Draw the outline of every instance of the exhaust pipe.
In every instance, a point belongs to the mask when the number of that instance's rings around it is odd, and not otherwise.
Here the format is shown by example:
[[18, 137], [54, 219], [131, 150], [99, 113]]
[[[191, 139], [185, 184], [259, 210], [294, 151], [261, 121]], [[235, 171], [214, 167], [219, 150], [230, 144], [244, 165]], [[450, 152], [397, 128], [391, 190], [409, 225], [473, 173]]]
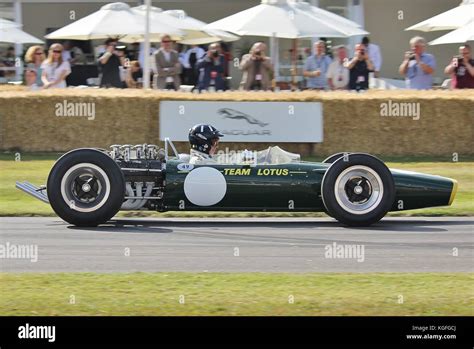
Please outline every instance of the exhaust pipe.
[[30, 183], [26, 181], [22, 183], [17, 181], [15, 187], [32, 196], [44, 202], [49, 204], [49, 200], [45, 191], [47, 189], [45, 188], [41, 188], [37, 187]]

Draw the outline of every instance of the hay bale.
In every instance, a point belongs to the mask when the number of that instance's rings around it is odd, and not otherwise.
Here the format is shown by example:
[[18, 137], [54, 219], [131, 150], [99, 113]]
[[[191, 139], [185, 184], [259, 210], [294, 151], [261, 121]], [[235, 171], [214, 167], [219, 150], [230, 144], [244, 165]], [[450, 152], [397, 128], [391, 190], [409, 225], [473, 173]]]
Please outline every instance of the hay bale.
[[[390, 155], [449, 155], [453, 153], [473, 155], [474, 93], [468, 90], [446, 91], [442, 90], [422, 91], [398, 90], [394, 91], [372, 90], [360, 94], [346, 91], [328, 92], [305, 91], [301, 92], [253, 92], [237, 91], [209, 94], [197, 94], [149, 90], [121, 89], [54, 89], [31, 92], [20, 86], [0, 86], [1, 111], [0, 148], [4, 150], [18, 149], [24, 151], [65, 151], [79, 147], [96, 147], [105, 148], [114, 143], [158, 143], [159, 125], [159, 103], [163, 100], [232, 101], [318, 101], [323, 103], [324, 123], [324, 142], [320, 144], [285, 143], [280, 145], [290, 151], [303, 154], [326, 155], [341, 151], [359, 151]], [[56, 116], [56, 106], [65, 101], [95, 103], [95, 120], [89, 120], [85, 117]], [[389, 101], [396, 103], [419, 103], [421, 115], [418, 121], [407, 117], [381, 116], [381, 105]], [[270, 145], [261, 143], [223, 143], [222, 147], [233, 149], [262, 149]], [[178, 143], [179, 151], [187, 151], [187, 144]]]

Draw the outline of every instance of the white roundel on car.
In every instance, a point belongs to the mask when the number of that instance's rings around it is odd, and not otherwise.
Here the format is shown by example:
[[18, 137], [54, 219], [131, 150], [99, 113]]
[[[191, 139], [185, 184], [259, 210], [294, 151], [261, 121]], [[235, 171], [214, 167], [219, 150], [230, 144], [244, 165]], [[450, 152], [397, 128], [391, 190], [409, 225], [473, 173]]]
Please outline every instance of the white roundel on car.
[[192, 170], [186, 177], [184, 183], [184, 192], [187, 199], [196, 206], [211, 206], [220, 202], [224, 197], [226, 193], [227, 185], [224, 175], [216, 169], [211, 167], [200, 167]]

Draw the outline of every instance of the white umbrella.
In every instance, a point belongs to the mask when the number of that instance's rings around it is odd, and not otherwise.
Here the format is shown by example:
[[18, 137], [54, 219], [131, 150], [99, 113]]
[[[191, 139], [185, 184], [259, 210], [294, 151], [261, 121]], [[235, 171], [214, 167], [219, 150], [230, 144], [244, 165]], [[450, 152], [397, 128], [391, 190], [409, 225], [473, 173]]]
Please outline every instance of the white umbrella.
[[[261, 4], [214, 22], [204, 27], [207, 29], [218, 29], [228, 31], [240, 35], [272, 37], [272, 42], [277, 42], [276, 38], [296, 39], [301, 38], [324, 37], [345, 37], [370, 34], [357, 24], [342, 17], [324, 10], [320, 9], [300, 0], [262, 0]], [[275, 46], [271, 51], [274, 57], [278, 51]], [[295, 57], [296, 50], [293, 50], [293, 61]], [[278, 68], [276, 67], [276, 76], [278, 76]], [[294, 76], [295, 71], [295, 65], [292, 71]], [[275, 60], [276, 65], [278, 66], [278, 60]]]
[[183, 39], [178, 41], [180, 43], [186, 45], [202, 45], [211, 43], [215, 42], [224, 41], [226, 42], [235, 41], [239, 39], [239, 37], [235, 36], [234, 35], [235, 38], [230, 40], [228, 39], [224, 39], [223, 36], [219, 36], [210, 34], [205, 35], [205, 36], [197, 34], [188, 34], [190, 35], [185, 35]]
[[415, 30], [427, 32], [434, 31], [447, 30], [451, 30], [459, 28], [467, 24], [474, 19], [474, 0], [463, 0], [461, 5], [414, 25], [409, 27], [405, 29], [406, 31], [411, 30]]
[[313, 15], [317, 16], [321, 16], [324, 18], [329, 19], [333, 22], [337, 22], [341, 25], [356, 27], [361, 28], [363, 27], [358, 23], [350, 20], [346, 18], [329, 11], [320, 8], [315, 6], [311, 6], [310, 4], [303, 3], [303, 6], [308, 6], [309, 4], [309, 11], [311, 11]]
[[2, 29], [14, 27], [18, 27], [18, 28], [22, 26], [21, 24], [11, 21], [1, 18], [0, 19], [0, 29]]
[[[207, 29], [218, 29], [228, 31], [240, 35], [262, 36], [293, 39], [302, 38], [309, 38], [317, 36], [322, 37], [345, 37], [357, 35], [365, 35], [369, 33], [355, 25], [351, 25], [350, 21], [334, 14], [325, 17], [324, 10], [314, 10], [312, 6], [305, 2], [297, 0], [262, 0], [261, 4], [214, 22], [204, 27]], [[339, 17], [343, 19], [338, 21], [334, 19]]]
[[[144, 16], [139, 15], [132, 11], [128, 5], [124, 3], [117, 2], [102, 6], [99, 10], [64, 27], [46, 36], [49, 39], [72, 39], [79, 40], [102, 39], [110, 37], [122, 37], [126, 36], [131, 37], [142, 38], [145, 34], [145, 20]], [[177, 29], [160, 22], [150, 22], [150, 33], [155, 34], [167, 33], [179, 37], [184, 34]]]
[[[150, 6], [149, 14], [150, 26], [150, 31], [149, 36], [150, 42], [160, 42], [162, 34], [167, 34], [171, 36], [171, 39], [176, 41], [182, 38], [186, 33], [178, 28], [177, 23], [174, 19], [163, 14], [163, 10], [161, 8]], [[144, 42], [144, 35], [129, 34], [122, 37], [121, 41], [126, 43], [139, 42]], [[146, 5], [129, 8], [136, 16], [143, 18], [143, 22], [145, 20], [147, 7]], [[156, 29], [159, 25], [162, 29], [157, 31]]]
[[[172, 39], [178, 41], [183, 44], [194, 44], [198, 45], [203, 44], [220, 41], [234, 41], [239, 39], [239, 37], [223, 31], [215, 30], [203, 30], [203, 28], [207, 23], [198, 20], [189, 16], [182, 10], [172, 10], [164, 11], [157, 7], [150, 7], [150, 19], [151, 23], [161, 23], [165, 25], [169, 28], [175, 28], [181, 31], [181, 37], [172, 37]], [[140, 42], [144, 39], [134, 35], [127, 35], [120, 40], [124, 42]], [[145, 16], [146, 8], [145, 4], [131, 9], [134, 13]], [[150, 41], [157, 42], [161, 40], [161, 35], [156, 35], [152, 33], [150, 36]]]
[[238, 40], [239, 37], [222, 30], [214, 29], [203, 29], [208, 24], [187, 15], [185, 11], [181, 10], [169, 10], [162, 12], [165, 14], [178, 19], [180, 23], [178, 27], [187, 33], [180, 42], [181, 44], [197, 45], [220, 41], [229, 42]]
[[18, 27], [9, 27], [5, 28], [0, 28], [0, 43], [12, 43], [25, 44], [23, 43], [39, 44], [43, 43], [43, 41], [25, 32]]
[[474, 20], [469, 23], [461, 28], [457, 29], [434, 40], [429, 43], [431, 45], [435, 45], [455, 43], [464, 43], [468, 41], [474, 41]]

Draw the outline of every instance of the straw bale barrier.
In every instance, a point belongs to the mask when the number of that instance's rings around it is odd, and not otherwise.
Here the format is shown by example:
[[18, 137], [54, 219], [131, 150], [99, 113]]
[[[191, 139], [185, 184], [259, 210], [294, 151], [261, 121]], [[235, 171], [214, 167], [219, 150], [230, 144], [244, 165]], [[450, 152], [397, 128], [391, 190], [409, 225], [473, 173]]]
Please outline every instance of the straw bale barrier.
[[[402, 91], [388, 91], [374, 90], [363, 93], [343, 92], [316, 92], [312, 91], [296, 92], [235, 92], [199, 94], [153, 91], [108, 89], [81, 89], [73, 88], [30, 92], [20, 87], [2, 86], [0, 90], [0, 149], [24, 151], [65, 151], [79, 147], [93, 147], [106, 148], [112, 144], [158, 143], [160, 100], [280, 101], [318, 101], [323, 103], [324, 131], [324, 142], [320, 144], [285, 143], [280, 145], [285, 149], [305, 155], [326, 155], [341, 151], [358, 151], [389, 155], [435, 155], [450, 156], [454, 153], [469, 155], [474, 155], [474, 91]], [[95, 107], [95, 119], [90, 121], [85, 117], [56, 116], [57, 104], [65, 101], [92, 103]], [[383, 116], [382, 109], [384, 104], [392, 107], [398, 103], [417, 103], [420, 109], [419, 118], [403, 116]], [[262, 143], [248, 144], [223, 142], [222, 147], [233, 149], [262, 149], [270, 145]], [[178, 143], [178, 150], [188, 151], [187, 143]]]

